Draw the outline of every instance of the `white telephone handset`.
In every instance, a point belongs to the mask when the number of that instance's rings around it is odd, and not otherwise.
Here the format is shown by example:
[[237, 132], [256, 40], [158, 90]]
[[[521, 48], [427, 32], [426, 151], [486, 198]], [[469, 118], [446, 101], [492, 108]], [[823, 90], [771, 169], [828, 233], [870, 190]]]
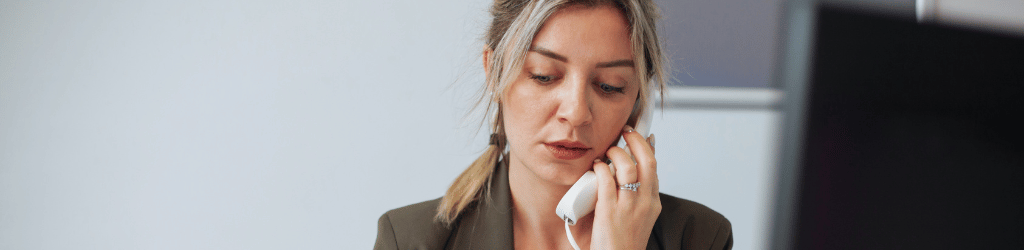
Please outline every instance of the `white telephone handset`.
[[[575, 225], [579, 219], [594, 211], [596, 205], [597, 195], [597, 177], [595, 171], [587, 171], [567, 192], [559, 202], [556, 207], [555, 213], [566, 222], [565, 227], [567, 236], [573, 248], [577, 250], [581, 249], [577, 245], [569, 229], [569, 225]], [[649, 102], [646, 109], [638, 120], [634, 130], [646, 138], [649, 136], [649, 131], [652, 118], [653, 108], [653, 102]], [[627, 153], [632, 157], [631, 152], [624, 139], [620, 137], [618, 145], [624, 148]], [[614, 164], [610, 164], [612, 176], [614, 176], [615, 172]]]

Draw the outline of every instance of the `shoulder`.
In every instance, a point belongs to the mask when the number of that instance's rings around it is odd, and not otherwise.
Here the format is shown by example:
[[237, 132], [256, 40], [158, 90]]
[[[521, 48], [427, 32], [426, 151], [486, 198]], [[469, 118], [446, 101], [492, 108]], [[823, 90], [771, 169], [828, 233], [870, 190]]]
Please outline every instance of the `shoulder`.
[[440, 249], [444, 247], [449, 237], [451, 230], [440, 223], [434, 220], [440, 198], [389, 210], [378, 219], [378, 234], [374, 249]]
[[662, 206], [662, 210], [655, 224], [652, 234], [663, 249], [731, 249], [732, 243], [732, 236], [731, 223], [721, 214], [702, 204], [662, 193], [660, 195]]

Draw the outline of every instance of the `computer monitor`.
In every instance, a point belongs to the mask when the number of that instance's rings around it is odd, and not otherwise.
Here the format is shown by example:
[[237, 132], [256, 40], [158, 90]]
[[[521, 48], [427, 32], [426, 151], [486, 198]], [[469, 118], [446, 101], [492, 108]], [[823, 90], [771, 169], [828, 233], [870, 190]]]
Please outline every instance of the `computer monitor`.
[[807, 4], [788, 8], [783, 51], [775, 82], [784, 89], [782, 145], [774, 210], [771, 216], [770, 249], [1024, 249], [1024, 119], [1024, 38], [933, 24], [919, 24], [910, 19], [893, 17], [880, 13], [821, 4]]

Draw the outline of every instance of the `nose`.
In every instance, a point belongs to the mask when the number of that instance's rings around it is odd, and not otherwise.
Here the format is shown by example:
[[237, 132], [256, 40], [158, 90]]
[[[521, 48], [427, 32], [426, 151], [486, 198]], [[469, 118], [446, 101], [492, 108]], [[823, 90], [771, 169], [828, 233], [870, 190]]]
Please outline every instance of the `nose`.
[[559, 122], [568, 124], [575, 128], [589, 124], [593, 118], [590, 98], [587, 92], [589, 77], [573, 76], [568, 76], [564, 81], [559, 91], [560, 103], [556, 115]]

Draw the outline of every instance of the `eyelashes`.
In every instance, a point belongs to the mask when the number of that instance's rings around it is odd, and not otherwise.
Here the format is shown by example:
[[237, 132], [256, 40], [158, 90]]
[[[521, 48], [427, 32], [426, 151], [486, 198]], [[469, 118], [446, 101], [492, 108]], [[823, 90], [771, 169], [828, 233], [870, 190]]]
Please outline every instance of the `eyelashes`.
[[617, 87], [604, 83], [597, 83], [599, 88], [604, 92], [607, 93], [624, 93], [624, 87]]
[[530, 75], [530, 79], [531, 79], [538, 82], [539, 83], [546, 84], [550, 83], [555, 80], [553, 76], [535, 74], [531, 73]]

